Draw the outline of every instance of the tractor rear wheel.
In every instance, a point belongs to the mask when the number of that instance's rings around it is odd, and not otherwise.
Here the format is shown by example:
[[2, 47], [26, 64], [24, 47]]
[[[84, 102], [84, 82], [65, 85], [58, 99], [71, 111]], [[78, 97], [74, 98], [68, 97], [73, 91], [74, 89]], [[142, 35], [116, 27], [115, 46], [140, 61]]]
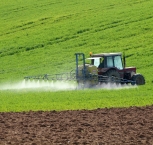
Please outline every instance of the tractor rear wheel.
[[120, 74], [115, 70], [109, 70], [105, 73], [105, 77], [106, 75], [108, 77], [107, 82], [119, 84], [117, 83], [120, 83]]
[[132, 76], [132, 80], [136, 82], [136, 85], [144, 85], [145, 84], [145, 80], [143, 76], [140, 74], [136, 74]]

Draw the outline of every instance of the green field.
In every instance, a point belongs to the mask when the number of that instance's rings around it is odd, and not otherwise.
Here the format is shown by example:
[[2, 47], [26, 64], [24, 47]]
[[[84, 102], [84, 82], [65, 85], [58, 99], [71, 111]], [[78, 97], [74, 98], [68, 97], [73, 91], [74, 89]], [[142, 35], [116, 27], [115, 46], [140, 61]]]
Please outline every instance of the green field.
[[89, 109], [109, 107], [143, 106], [153, 104], [153, 87], [153, 57], [152, 59], [153, 51], [153, 15], [152, 10], [153, 4], [153, 0], [139, 0], [135, 1], [131, 0], [124, 1], [120, 0], [95, 0], [97, 1], [89, 0], [78, 2], [74, 0], [46, 0], [42, 1], [38, 0], [29, 0], [25, 1], [19, 0], [1, 0], [0, 5], [0, 84], [23, 80], [24, 76], [31, 75], [36, 75], [49, 73], [52, 74], [63, 72], [67, 72], [75, 68], [75, 52], [84, 52], [88, 58], [90, 52], [96, 53], [109, 52], [125, 52], [127, 62], [127, 66], [136, 66], [138, 72], [144, 75], [146, 81], [146, 85], [130, 89], [109, 90], [101, 89], [97, 90], [93, 89], [89, 89], [73, 91], [57, 91], [55, 92], [49, 91], [9, 90], [0, 90], [0, 111], [18, 111], [41, 110], [56, 110]]

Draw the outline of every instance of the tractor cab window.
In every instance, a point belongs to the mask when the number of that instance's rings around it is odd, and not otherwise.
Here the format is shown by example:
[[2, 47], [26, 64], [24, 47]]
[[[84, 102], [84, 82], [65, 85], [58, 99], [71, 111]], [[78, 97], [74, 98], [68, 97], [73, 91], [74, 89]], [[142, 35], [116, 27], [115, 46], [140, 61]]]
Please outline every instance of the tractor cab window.
[[91, 61], [93, 61], [93, 65], [97, 67], [99, 67], [99, 66], [101, 63], [101, 58], [99, 57], [96, 58], [96, 57]]
[[96, 56], [93, 60], [93, 65], [99, 68], [104, 68], [104, 58], [102, 57], [97, 57], [96, 59]]
[[93, 65], [97, 67], [99, 66], [100, 62], [100, 58], [97, 58], [93, 59], [94, 61]]
[[114, 59], [114, 66], [119, 69], [123, 69], [122, 60], [121, 61], [121, 56], [115, 56]]
[[98, 68], [104, 68], [104, 58], [102, 56], [100, 59], [100, 64], [99, 62]]
[[[86, 63], [93, 65], [97, 67], [99, 66], [100, 62], [100, 57], [91, 57], [93, 58], [88, 58], [86, 59]], [[91, 61], [90, 62], [90, 63], [87, 62]]]
[[108, 56], [107, 59], [107, 67], [113, 67], [113, 57], [112, 56]]

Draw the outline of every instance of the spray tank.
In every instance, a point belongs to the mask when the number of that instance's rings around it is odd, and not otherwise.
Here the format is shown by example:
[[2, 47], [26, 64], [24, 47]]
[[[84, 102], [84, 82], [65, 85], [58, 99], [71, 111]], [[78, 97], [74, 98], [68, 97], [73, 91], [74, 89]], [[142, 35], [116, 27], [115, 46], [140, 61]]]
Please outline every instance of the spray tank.
[[80, 83], [85, 84], [89, 86], [93, 86], [97, 84], [98, 82], [97, 71], [97, 67], [93, 65], [87, 64], [85, 64], [85, 71], [83, 65], [79, 65], [78, 67], [78, 71], [77, 82]]
[[[83, 84], [89, 87], [92, 86], [99, 84], [98, 83], [98, 70], [96, 66], [92, 64], [86, 64], [85, 61], [85, 57], [83, 53], [78, 53], [74, 54], [76, 55], [76, 79], [78, 84]], [[82, 60], [83, 64], [82, 65], [78, 65], [78, 59], [81, 55], [83, 62]]]

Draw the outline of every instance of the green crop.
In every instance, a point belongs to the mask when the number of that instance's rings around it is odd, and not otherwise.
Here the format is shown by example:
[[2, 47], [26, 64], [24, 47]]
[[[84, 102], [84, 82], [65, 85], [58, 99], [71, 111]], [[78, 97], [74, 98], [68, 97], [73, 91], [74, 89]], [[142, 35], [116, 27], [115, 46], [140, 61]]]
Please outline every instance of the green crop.
[[87, 109], [106, 108], [119, 107], [140, 106], [152, 105], [153, 103], [153, 96], [149, 94], [153, 93], [151, 88], [146, 90], [146, 87], [137, 87], [135, 88], [116, 90], [112, 90], [98, 89], [100, 90], [91, 89], [72, 91], [47, 92], [35, 91], [36, 92], [32, 91], [31, 92], [24, 90], [26, 91], [0, 91], [0, 109], [2, 112], [17, 111], [27, 111], [32, 110], [36, 111], [41, 110], [47, 111], [45, 110], [74, 110]]
[[153, 1], [149, 0], [146, 1], [140, 0], [135, 1], [131, 0], [124, 1], [120, 0], [95, 0], [97, 1], [89, 0], [84, 1], [66, 0], [59, 1], [55, 0], [32, 0], [34, 1], [28, 0], [24, 1], [20, 0], [1, 0], [0, 5], [0, 84], [21, 80], [27, 75], [51, 74], [67, 72], [75, 68], [75, 58], [74, 53], [79, 52], [85, 53], [87, 58], [89, 56], [89, 52], [97, 53], [108, 52], [125, 52], [126, 56], [126, 62], [127, 66], [136, 66], [138, 72], [144, 75], [146, 81], [146, 85], [137, 88], [116, 90], [93, 90], [69, 91], [49, 92], [17, 91], [0, 91], [0, 111], [49, 110], [86, 109], [90, 109], [108, 107], [116, 107], [139, 106], [151, 105], [153, 98], [152, 91], [153, 79], [152, 75], [153, 71], [153, 61], [152, 57], [153, 53], [153, 45], [152, 41], [153, 35], [153, 12], [152, 14]]

